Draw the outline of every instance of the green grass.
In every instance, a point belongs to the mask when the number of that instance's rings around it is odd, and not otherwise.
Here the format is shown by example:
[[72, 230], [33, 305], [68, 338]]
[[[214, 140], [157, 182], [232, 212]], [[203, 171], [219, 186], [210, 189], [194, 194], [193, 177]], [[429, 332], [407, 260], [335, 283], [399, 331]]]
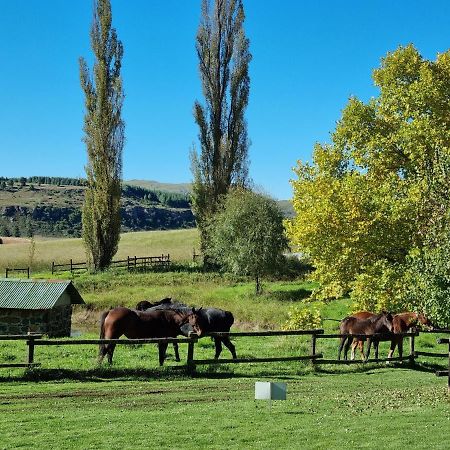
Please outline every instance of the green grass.
[[[202, 373], [194, 378], [164, 372], [160, 377], [149, 371], [131, 376], [129, 372], [114, 372], [114, 378], [80, 379], [66, 379], [35, 382], [18, 381], [0, 384], [1, 448], [29, 448], [100, 449], [104, 448], [219, 449], [227, 448], [246, 449], [326, 449], [359, 448], [377, 449], [422, 448], [447, 449], [450, 436], [450, 403], [444, 383], [428, 372], [387, 368], [339, 373], [280, 373], [277, 368], [259, 365], [252, 376], [248, 376], [248, 366], [241, 365], [237, 371], [224, 377], [214, 372]], [[275, 402], [270, 409], [267, 402], [254, 400], [254, 382], [271, 380], [285, 381], [288, 386], [287, 400]]]
[[[62, 264], [69, 263], [71, 258], [75, 262], [82, 262], [86, 260], [82, 239], [40, 239], [36, 238], [33, 258], [30, 262], [31, 244], [27, 239], [17, 243], [0, 245], [0, 274], [4, 272], [6, 267], [13, 267], [17, 268], [31, 266], [33, 275], [39, 272], [51, 270], [52, 261]], [[118, 251], [113, 259], [122, 259], [128, 256], [155, 256], [169, 253], [172, 261], [187, 261], [192, 260], [192, 254], [194, 246], [198, 251], [198, 231], [194, 228], [184, 230], [156, 231], [126, 233], [122, 233]]]
[[[198, 366], [195, 376], [188, 375], [185, 366], [187, 355], [186, 345], [180, 345], [181, 363], [175, 362], [171, 346], [164, 367], [159, 368], [156, 345], [117, 346], [112, 367], [97, 365], [96, 345], [35, 346], [35, 361], [42, 365], [31, 371], [20, 369], [0, 369], [0, 448], [111, 449], [204, 449], [327, 449], [360, 448], [376, 449], [421, 448], [447, 449], [450, 438], [450, 397], [447, 393], [446, 380], [433, 375], [436, 369], [446, 367], [447, 359], [420, 358], [412, 369], [407, 363], [390, 365], [360, 364], [349, 366], [312, 366], [309, 362], [248, 364], [229, 364]], [[88, 305], [75, 308], [73, 328], [81, 332], [80, 338], [98, 338], [98, 315], [102, 309], [117, 305], [134, 306], [138, 301], [169, 296], [191, 305], [216, 307], [231, 310], [235, 317], [234, 330], [279, 329], [284, 324], [290, 306], [307, 302], [316, 284], [305, 281], [265, 281], [263, 296], [254, 296], [254, 282], [243, 277], [200, 272], [194, 265], [184, 264], [178, 271], [134, 274], [112, 271], [97, 275], [81, 274], [74, 276], [73, 281]], [[195, 230], [173, 232], [134, 233], [122, 236], [120, 252], [142, 255], [144, 246], [150, 254], [163, 247], [158, 253], [172, 253], [180, 261], [189, 259], [197, 234]], [[306, 355], [310, 350], [310, 337], [283, 337], [238, 337], [234, 339], [238, 356], [243, 358]], [[271, 409], [266, 402], [254, 400], [254, 382], [265, 381], [285, 381], [288, 385], [287, 401], [274, 402]], [[57, 255], [62, 259], [81, 246], [81, 241], [72, 240], [39, 241], [46, 264]], [[20, 363], [26, 360], [27, 348], [24, 341], [0, 341], [0, 362]], [[340, 319], [352, 311], [348, 298], [322, 304], [322, 317]], [[436, 345], [437, 335], [421, 335], [416, 341], [416, 350], [444, 352], [446, 347]], [[337, 339], [319, 340], [316, 348], [328, 359], [335, 359], [337, 352]], [[203, 360], [214, 356], [214, 343], [206, 337], [195, 348], [195, 357]], [[337, 322], [325, 321], [323, 325], [327, 332], [336, 332]], [[380, 354], [386, 355], [389, 343], [381, 343]], [[229, 358], [228, 350], [224, 348], [222, 357]], [[0, 254], [0, 260], [4, 265], [5, 255]], [[39, 276], [49, 277], [48, 271]]]

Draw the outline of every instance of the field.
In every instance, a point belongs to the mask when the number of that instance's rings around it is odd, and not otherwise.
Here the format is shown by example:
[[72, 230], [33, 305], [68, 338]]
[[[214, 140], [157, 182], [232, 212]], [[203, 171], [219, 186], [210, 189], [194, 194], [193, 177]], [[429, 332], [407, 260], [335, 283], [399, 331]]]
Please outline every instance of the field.
[[[36, 238], [33, 252], [31, 240], [25, 239], [13, 244], [0, 245], [0, 273], [4, 273], [5, 267], [31, 267], [32, 273], [39, 272], [47, 272], [51, 270], [51, 262], [61, 263], [68, 263], [72, 258], [75, 263], [85, 261], [85, 252], [81, 239], [43, 239]], [[199, 253], [198, 240], [198, 233], [196, 229], [186, 230], [154, 231], [128, 233], [122, 234], [116, 259], [122, 259], [128, 256], [155, 256], [169, 253], [172, 261], [181, 261], [192, 260], [192, 254], [194, 246]]]
[[[92, 345], [36, 347], [35, 359], [42, 367], [33, 370], [2, 369], [0, 373], [0, 448], [30, 448], [99, 449], [103, 448], [220, 449], [224, 448], [251, 449], [429, 448], [446, 449], [450, 440], [450, 402], [445, 379], [436, 377], [434, 371], [445, 366], [447, 360], [420, 358], [412, 368], [407, 363], [387, 365], [361, 364], [345, 367], [312, 365], [306, 362], [198, 366], [196, 375], [190, 376], [185, 369], [186, 347], [180, 349], [182, 363], [174, 362], [172, 348], [163, 369], [157, 365], [157, 350], [153, 345], [117, 346], [113, 367], [99, 366], [96, 361], [97, 349]], [[80, 338], [98, 338], [97, 321], [100, 310], [120, 304], [130, 306], [145, 298], [158, 299], [167, 296], [198, 306], [215, 306], [231, 310], [236, 318], [233, 330], [280, 329], [286, 320], [289, 307], [306, 302], [316, 285], [304, 279], [265, 281], [263, 296], [255, 297], [253, 283], [246, 278], [199, 271], [192, 263], [186, 263], [173, 272], [137, 274], [107, 272], [101, 275], [77, 274], [73, 280], [88, 305], [75, 309], [73, 329]], [[197, 238], [195, 230], [176, 232], [133, 233], [122, 237], [120, 251], [122, 255], [170, 253], [179, 261], [188, 261]], [[308, 354], [310, 345], [308, 337], [245, 338], [234, 339], [238, 354], [241, 358]], [[77, 240], [37, 241], [43, 268], [57, 253], [62, 260], [77, 250], [82, 257], [81, 242]], [[287, 400], [272, 403], [254, 400], [255, 381], [285, 381], [288, 387]], [[22, 342], [0, 342], [0, 362], [22, 362], [26, 356], [26, 345]], [[352, 307], [346, 298], [321, 305], [322, 317], [342, 318]], [[438, 348], [435, 335], [421, 335], [416, 344], [416, 350], [445, 351], [445, 347]], [[206, 337], [196, 347], [196, 357], [212, 358], [215, 345]], [[328, 358], [334, 358], [337, 351], [337, 340], [318, 341], [318, 350]], [[336, 322], [324, 321], [324, 327], [331, 332], [336, 330]], [[8, 244], [14, 251], [29, 244]], [[381, 355], [387, 353], [387, 343], [382, 343]], [[0, 263], [5, 265], [5, 253], [0, 253]], [[229, 357], [228, 350], [224, 349], [223, 357]]]

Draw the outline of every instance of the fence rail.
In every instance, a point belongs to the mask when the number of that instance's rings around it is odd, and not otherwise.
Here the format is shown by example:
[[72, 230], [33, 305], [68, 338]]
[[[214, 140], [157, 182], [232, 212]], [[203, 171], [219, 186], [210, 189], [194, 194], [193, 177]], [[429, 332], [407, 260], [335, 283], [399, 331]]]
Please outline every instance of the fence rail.
[[[16, 363], [0, 364], [0, 368], [5, 367], [29, 367], [40, 366], [34, 362], [35, 346], [80, 345], [95, 345], [112, 343], [122, 345], [130, 345], [172, 343], [188, 344], [187, 367], [190, 372], [194, 372], [197, 365], [213, 364], [280, 362], [311, 360], [312, 364], [361, 364], [360, 360], [344, 360], [324, 359], [324, 354], [316, 351], [318, 339], [334, 339], [349, 335], [333, 334], [325, 334], [323, 329], [310, 329], [312, 330], [272, 331], [242, 332], [224, 332], [208, 333], [207, 336], [214, 337], [228, 337], [232, 338], [249, 337], [294, 336], [310, 336], [311, 338], [309, 354], [292, 356], [262, 357], [256, 357], [229, 359], [195, 359], [195, 346], [199, 338], [195, 333], [191, 333], [189, 337], [175, 338], [118, 339], [42, 339], [43, 334], [9, 335], [0, 335], [0, 340], [25, 340], [28, 348], [28, 358], [26, 363]], [[449, 377], [449, 393], [450, 391], [450, 339], [446, 338], [437, 339], [439, 344], [449, 344], [449, 354], [442, 353], [418, 352], [414, 351], [414, 339], [420, 334], [417, 332], [401, 333], [401, 338], [410, 337], [410, 350], [409, 355], [396, 357], [388, 359], [369, 359], [364, 362], [377, 363], [391, 361], [402, 361], [407, 358], [412, 362], [420, 355], [449, 358], [449, 371], [438, 371], [436, 375]], [[394, 336], [400, 335], [386, 334], [374, 334], [373, 337], [381, 338], [388, 340]], [[369, 337], [365, 335], [351, 335], [355, 337]], [[438, 330], [437, 332], [448, 332], [448, 330]]]
[[[146, 256], [142, 257], [132, 256], [127, 256], [127, 259], [119, 260], [115, 260], [111, 262], [110, 266], [114, 268], [125, 268], [129, 271], [147, 270], [149, 268], [161, 268], [165, 269], [169, 268], [171, 263], [170, 258], [170, 254], [165, 255], [164, 254], [157, 256]], [[53, 274], [57, 272], [65, 272], [69, 271], [72, 273], [81, 270], [88, 270], [88, 266], [87, 262], [82, 262], [76, 263], [71, 258], [69, 263], [61, 264], [56, 264], [53, 260], [51, 269]]]
[[[33, 363], [34, 353], [34, 347], [28, 347], [28, 359], [26, 363], [1, 363], [0, 368], [28, 368], [35, 367], [40, 365], [40, 363]], [[17, 341], [18, 340], [23, 340], [27, 341], [27, 345], [30, 342], [34, 342], [37, 340], [41, 339], [43, 335], [41, 334], [30, 333], [25, 335], [0, 335], [0, 340], [7, 341], [13, 340]], [[29, 349], [32, 348], [32, 350]]]
[[10, 272], [25, 272], [27, 275], [28, 280], [30, 277], [30, 267], [26, 267], [28, 268], [5, 268], [5, 278], [8, 278]]

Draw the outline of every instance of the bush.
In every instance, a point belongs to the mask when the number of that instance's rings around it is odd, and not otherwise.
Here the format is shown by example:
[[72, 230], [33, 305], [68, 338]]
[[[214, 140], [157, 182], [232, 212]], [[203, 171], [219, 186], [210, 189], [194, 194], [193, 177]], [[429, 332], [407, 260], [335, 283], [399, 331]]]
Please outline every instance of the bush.
[[299, 306], [292, 306], [288, 311], [288, 319], [284, 325], [282, 330], [313, 329], [320, 328], [322, 321], [320, 309], [316, 306], [309, 307], [309, 308], [304, 305]]

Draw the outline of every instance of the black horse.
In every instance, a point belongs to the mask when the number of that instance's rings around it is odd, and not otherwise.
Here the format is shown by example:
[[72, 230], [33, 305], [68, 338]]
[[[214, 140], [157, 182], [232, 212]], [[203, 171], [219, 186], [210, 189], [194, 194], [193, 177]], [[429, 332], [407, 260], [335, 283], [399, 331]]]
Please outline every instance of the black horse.
[[[229, 332], [231, 327], [234, 322], [234, 318], [231, 312], [222, 310], [217, 308], [199, 308], [196, 312], [202, 327], [203, 333], [216, 332]], [[183, 313], [188, 314], [192, 313], [192, 309], [186, 305], [178, 302], [172, 302], [171, 298], [166, 298], [153, 304], [147, 301], [140, 301], [136, 306], [136, 310], [158, 310], [165, 309], [176, 310]], [[228, 348], [231, 353], [233, 358], [237, 358], [235, 347], [227, 336], [214, 337], [215, 347], [215, 358], [218, 359], [222, 351], [222, 343]], [[189, 336], [189, 333], [194, 331], [191, 325], [187, 323], [181, 327], [182, 335]], [[176, 360], [180, 361], [178, 349], [178, 344], [174, 343], [174, 348]]]

